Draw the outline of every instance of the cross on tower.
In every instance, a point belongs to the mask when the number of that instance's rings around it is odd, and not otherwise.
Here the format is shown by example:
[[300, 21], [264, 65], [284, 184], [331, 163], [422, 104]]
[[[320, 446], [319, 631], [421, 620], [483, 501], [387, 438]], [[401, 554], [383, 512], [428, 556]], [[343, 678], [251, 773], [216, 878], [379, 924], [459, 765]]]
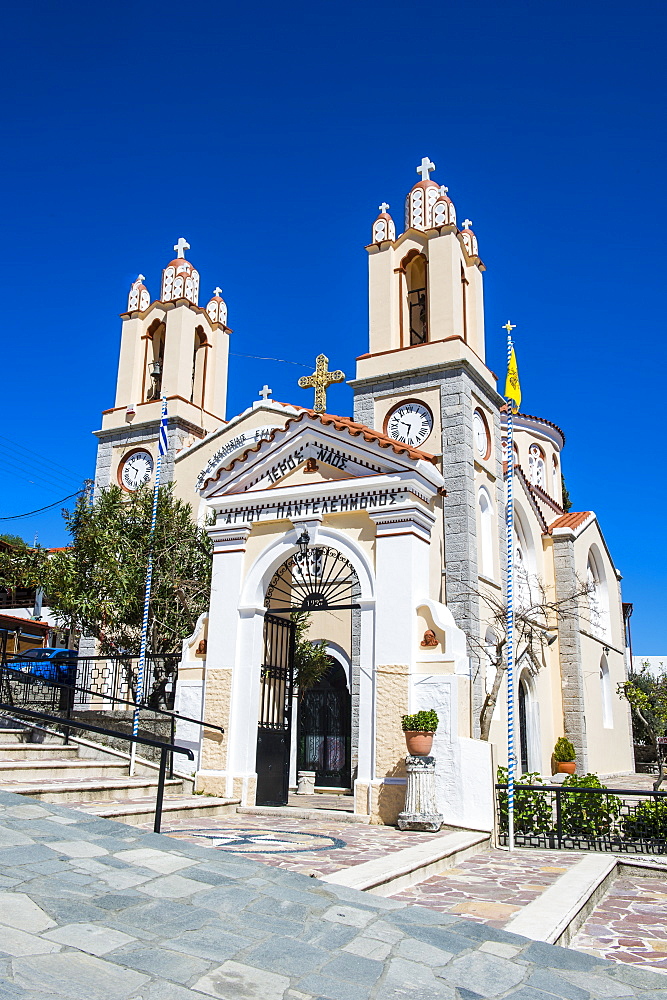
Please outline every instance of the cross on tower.
[[259, 392], [259, 396], [266, 402], [268, 398], [272, 393], [272, 391], [266, 383]]
[[507, 323], [503, 325], [503, 330], [504, 328], [507, 332], [508, 336], [510, 336], [512, 330], [516, 328], [516, 325], [511, 324], [509, 321]]
[[311, 375], [302, 377], [297, 381], [300, 388], [314, 388], [315, 392], [314, 407], [315, 412], [324, 412], [326, 408], [326, 392], [329, 386], [337, 382], [344, 381], [346, 376], [343, 371], [337, 370], [332, 372], [328, 371], [328, 358], [321, 353], [316, 359], [315, 372]]
[[142, 282], [145, 280], [145, 276], [143, 274], [139, 274], [137, 278], [137, 281]]
[[190, 249], [190, 245], [185, 239], [181, 237], [173, 248], [177, 253], [177, 258], [181, 258], [185, 259], [185, 249]]
[[448, 189], [445, 185], [441, 185], [439, 189], [439, 193], [441, 197], [446, 195], [448, 193]]
[[472, 224], [472, 220], [468, 219], [464, 220], [462, 224], [464, 229], [468, 229], [471, 228]]
[[384, 202], [378, 206], [381, 213], [386, 213], [388, 210], [390, 206], [388, 203]]
[[216, 286], [213, 291], [214, 298], [215, 297], [221, 296], [222, 290], [219, 286]]
[[420, 165], [416, 168], [416, 172], [420, 174], [422, 181], [431, 179], [429, 177], [430, 171], [435, 170], [435, 164], [427, 157], [423, 157]]

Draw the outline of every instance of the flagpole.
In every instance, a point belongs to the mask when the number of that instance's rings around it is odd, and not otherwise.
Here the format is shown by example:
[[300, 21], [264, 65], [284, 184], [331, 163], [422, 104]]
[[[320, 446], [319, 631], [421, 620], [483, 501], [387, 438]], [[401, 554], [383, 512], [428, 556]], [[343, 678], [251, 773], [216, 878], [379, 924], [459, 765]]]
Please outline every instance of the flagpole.
[[[167, 449], [163, 447], [163, 427], [165, 423], [167, 412], [167, 398], [163, 395], [157, 458], [155, 472], [151, 523], [149, 535], [149, 548], [143, 611], [140, 653], [137, 673], [135, 695], [135, 705], [133, 717], [132, 734], [135, 739], [138, 734], [140, 707], [142, 700], [147, 643], [150, 600], [152, 583], [153, 563], [153, 548], [161, 473], [161, 466], [162, 454]], [[135, 767], [136, 755], [136, 744], [133, 739], [131, 747], [129, 777], [133, 776]]]
[[[514, 736], [514, 704], [515, 700], [513, 671], [514, 663], [514, 617], [513, 594], [514, 570], [513, 517], [513, 484], [514, 462], [513, 439], [513, 410], [514, 400], [508, 396], [508, 390], [506, 385], [507, 421], [507, 491], [506, 522], [507, 542], [506, 546], [507, 566], [506, 652], [507, 666], [507, 732], [508, 754], [508, 787], [507, 791], [508, 811], [508, 848], [511, 852], [514, 848], [514, 787], [515, 765]], [[514, 327], [508, 322], [504, 328], [507, 329], [507, 357], [508, 373], [510, 372], [513, 350], [511, 331]]]

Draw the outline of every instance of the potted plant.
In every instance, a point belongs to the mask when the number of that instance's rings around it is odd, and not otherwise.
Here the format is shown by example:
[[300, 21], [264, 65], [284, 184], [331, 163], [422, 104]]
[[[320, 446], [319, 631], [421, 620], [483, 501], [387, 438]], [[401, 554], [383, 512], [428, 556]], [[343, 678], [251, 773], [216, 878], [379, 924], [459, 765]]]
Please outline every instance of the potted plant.
[[411, 715], [402, 715], [402, 728], [405, 734], [408, 753], [414, 756], [428, 756], [431, 750], [434, 734], [437, 730], [439, 719], [434, 709], [429, 710], [423, 710]]
[[553, 758], [557, 765], [557, 773], [561, 773], [574, 774], [576, 767], [575, 758], [576, 760], [576, 752], [572, 743], [566, 737], [560, 737], [556, 742], [553, 753]]

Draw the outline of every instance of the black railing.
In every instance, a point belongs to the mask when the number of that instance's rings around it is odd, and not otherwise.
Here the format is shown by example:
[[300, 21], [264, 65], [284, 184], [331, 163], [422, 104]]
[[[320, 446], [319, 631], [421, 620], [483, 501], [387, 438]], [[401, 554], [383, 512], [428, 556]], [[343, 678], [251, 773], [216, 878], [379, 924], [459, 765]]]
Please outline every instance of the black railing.
[[[103, 696], [109, 703], [109, 707], [114, 707], [114, 702], [135, 701], [137, 692], [138, 656], [79, 656], [77, 663], [77, 688], [92, 691], [97, 695]], [[159, 655], [146, 655], [142, 687], [138, 699], [144, 704], [171, 709], [173, 708], [180, 655], [176, 653]]]
[[[134, 736], [117, 731], [77, 721], [76, 728], [110, 737], [123, 739], [131, 743], [158, 748], [160, 753], [160, 758], [154, 822], [154, 832], [160, 833], [165, 781], [166, 777], [167, 755], [177, 753], [186, 755], [190, 760], [194, 760], [194, 755], [191, 749], [144, 737]], [[63, 726], [63, 719], [48, 713], [38, 712], [8, 704], [0, 701], [0, 711], [5, 712], [10, 716], [18, 717], [18, 721], [25, 720], [50, 725]]]
[[[544, 849], [566, 849], [624, 853], [667, 854], [667, 792], [559, 785], [515, 784], [514, 821], [514, 841], [517, 846]], [[508, 821], [507, 784], [496, 784], [496, 811], [499, 843], [506, 845], [508, 840]]]
[[[72, 724], [65, 726], [65, 742], [68, 742], [70, 730], [82, 728], [81, 720], [77, 718], [77, 711], [104, 711], [109, 705], [95, 704], [103, 700], [108, 703], [106, 695], [102, 696], [95, 690], [82, 687], [78, 682], [78, 671], [74, 683], [42, 677], [26, 670], [20, 670], [14, 660], [12, 665], [0, 665], [0, 700], [14, 708], [21, 708], [47, 712], [53, 716], [57, 713], [60, 721]], [[175, 711], [116, 697], [112, 706], [128, 713], [128, 724], [130, 719], [129, 713], [137, 709], [167, 718], [170, 726], [170, 742], [174, 744], [176, 724], [180, 721], [190, 723], [225, 734], [224, 728], [183, 714]], [[121, 739], [128, 738], [121, 730], [109, 729], [106, 734], [115, 734]], [[173, 757], [170, 757], [170, 777], [173, 777]], [[34, 665], [34, 661], [25, 661], [21, 666]], [[71, 680], [75, 676], [72, 668], [65, 669], [72, 669]]]

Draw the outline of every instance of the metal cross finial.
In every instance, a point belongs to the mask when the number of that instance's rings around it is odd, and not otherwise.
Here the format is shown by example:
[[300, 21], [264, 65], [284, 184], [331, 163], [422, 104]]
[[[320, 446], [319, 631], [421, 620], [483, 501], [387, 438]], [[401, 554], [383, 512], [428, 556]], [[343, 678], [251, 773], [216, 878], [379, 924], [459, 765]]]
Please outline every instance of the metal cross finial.
[[213, 291], [214, 296], [221, 296], [222, 290], [219, 286], [216, 286]]
[[439, 192], [440, 196], [444, 196], [448, 193], [448, 189], [445, 185], [441, 185], [439, 189]]
[[509, 334], [510, 336], [512, 330], [516, 328], [516, 325], [511, 324], [509, 321], [502, 327], [507, 331], [509, 337]]
[[430, 171], [435, 170], [435, 164], [427, 157], [423, 157], [420, 165], [416, 168], [416, 172], [420, 174], [422, 180], [429, 180]]
[[177, 253], [177, 258], [181, 258], [185, 259], [185, 250], [190, 249], [190, 245], [185, 239], [181, 237], [173, 248]]
[[330, 372], [328, 368], [328, 358], [321, 353], [316, 359], [315, 371], [312, 375], [301, 377], [298, 381], [298, 385], [303, 388], [315, 388], [314, 411], [319, 412], [324, 412], [326, 408], [326, 392], [328, 387], [334, 383], [344, 381], [346, 376], [341, 370]]
[[390, 206], [388, 203], [384, 202], [378, 206], [381, 213], [386, 213], [388, 210]]
[[272, 394], [272, 390], [271, 390], [266, 383], [259, 392], [259, 395], [265, 402], [268, 401], [268, 397]]
[[464, 229], [468, 229], [471, 228], [472, 224], [472, 220], [468, 219], [464, 220], [462, 224]]

